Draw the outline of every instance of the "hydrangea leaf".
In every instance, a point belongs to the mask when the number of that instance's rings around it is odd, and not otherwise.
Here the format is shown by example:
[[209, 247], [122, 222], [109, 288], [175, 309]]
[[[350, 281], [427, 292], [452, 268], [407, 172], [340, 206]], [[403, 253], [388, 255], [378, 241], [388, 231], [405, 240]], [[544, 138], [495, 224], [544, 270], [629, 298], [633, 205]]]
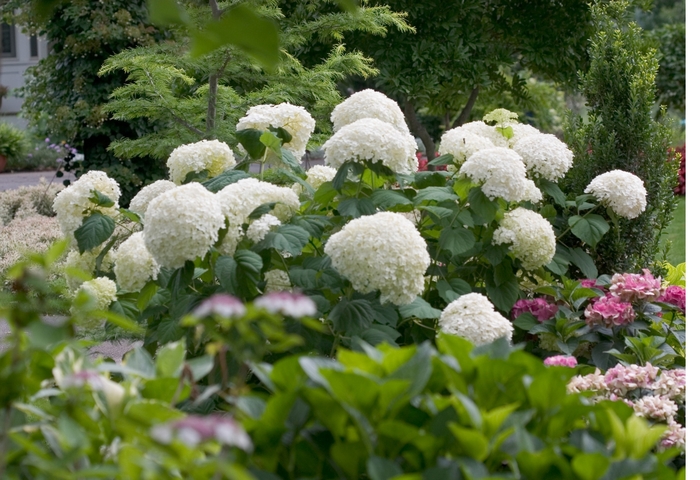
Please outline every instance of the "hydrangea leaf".
[[451, 154], [445, 154], [435, 158], [429, 162], [428, 161], [428, 165], [436, 166], [447, 165], [453, 165], [454, 163], [454, 156]]
[[179, 341], [166, 344], [158, 351], [156, 358], [156, 371], [159, 377], [178, 377], [182, 370], [185, 359], [185, 349], [184, 340], [180, 339]]
[[548, 194], [555, 202], [557, 204], [564, 208], [566, 207], [566, 197], [560, 188], [557, 183], [551, 181], [546, 179], [540, 179], [540, 185], [541, 190]]
[[239, 170], [229, 169], [218, 175], [217, 176], [202, 183], [202, 185], [210, 191], [215, 193], [221, 190], [225, 187], [242, 179], [250, 177], [249, 173]]
[[498, 211], [498, 206], [496, 202], [490, 200], [483, 192], [480, 187], [477, 187], [470, 189], [468, 197], [470, 209], [473, 214], [475, 224], [487, 224], [494, 220]]
[[104, 194], [94, 189], [90, 192], [93, 194], [89, 197], [89, 201], [95, 204], [100, 207], [112, 207], [115, 203], [111, 198]]
[[603, 217], [599, 215], [592, 214], [584, 217], [578, 215], [570, 217], [568, 222], [574, 235], [590, 246], [595, 247], [609, 229], [610, 227]]
[[383, 209], [389, 209], [397, 205], [412, 205], [411, 201], [406, 195], [399, 191], [393, 190], [389, 190], [380, 189], [372, 193], [371, 200], [376, 206]]
[[466, 252], [474, 246], [476, 240], [474, 234], [469, 230], [463, 227], [459, 227], [455, 228], [446, 228], [442, 230], [437, 244], [444, 250], [450, 251], [453, 256], [457, 256]]
[[113, 219], [98, 212], [94, 212], [88, 217], [84, 218], [81, 226], [75, 230], [74, 235], [77, 241], [79, 250], [81, 254], [88, 250], [95, 248], [107, 240], [113, 234], [115, 227], [115, 223]]
[[517, 278], [513, 275], [510, 280], [498, 285], [493, 276], [489, 275], [486, 278], [486, 289], [489, 300], [500, 310], [504, 312], [510, 312], [510, 311], [517, 300], [520, 290]]
[[357, 198], [351, 197], [340, 202], [337, 208], [338, 211], [341, 215], [356, 218], [366, 215], [373, 215], [377, 210], [375, 205], [369, 198]]
[[446, 187], [430, 186], [420, 190], [414, 199], [414, 205], [419, 205], [425, 201], [435, 201], [440, 202], [450, 200], [454, 201], [460, 199], [453, 191], [451, 187]]
[[256, 129], [244, 129], [236, 132], [235, 135], [238, 140], [243, 146], [250, 157], [255, 160], [259, 159], [264, 155], [266, 147], [261, 141], [260, 139], [264, 132]]
[[416, 297], [416, 299], [411, 303], [407, 305], [403, 305], [399, 307], [399, 311], [403, 319], [404, 318], [433, 319], [439, 318], [442, 312], [438, 309], [432, 307], [427, 301], [420, 297]]
[[588, 278], [598, 278], [598, 271], [592, 258], [585, 252], [579, 247], [575, 249], [569, 249], [569, 255], [573, 264], [579, 268], [584, 275]]
[[264, 239], [255, 246], [255, 250], [263, 250], [269, 248], [274, 248], [281, 252], [287, 252], [294, 256], [301, 254], [302, 250], [308, 242], [310, 236], [308, 232], [302, 228], [296, 225], [282, 225], [275, 231], [269, 232]]
[[336, 332], [345, 332], [349, 334], [360, 334], [371, 325], [374, 313], [370, 301], [363, 299], [356, 299], [350, 300], [343, 298], [328, 314], [329, 321], [333, 322]]

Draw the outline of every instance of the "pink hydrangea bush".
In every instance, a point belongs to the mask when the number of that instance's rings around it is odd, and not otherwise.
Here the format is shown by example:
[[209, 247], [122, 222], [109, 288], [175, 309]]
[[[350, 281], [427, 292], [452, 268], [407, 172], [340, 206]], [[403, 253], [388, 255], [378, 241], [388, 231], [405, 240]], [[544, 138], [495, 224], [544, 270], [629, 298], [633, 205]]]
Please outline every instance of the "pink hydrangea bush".
[[544, 365], [549, 366], [562, 366], [566, 367], [573, 368], [578, 364], [576, 357], [572, 356], [560, 355], [549, 357], [544, 360]]
[[530, 313], [537, 318], [538, 322], [543, 322], [552, 318], [556, 315], [559, 307], [555, 304], [549, 303], [545, 298], [535, 298], [533, 299], [521, 299], [516, 302], [511, 311], [512, 318], [515, 319], [523, 313]]
[[611, 280], [611, 285], [609, 289], [612, 295], [618, 297], [624, 302], [647, 301], [654, 301], [660, 297], [662, 289], [660, 278], [654, 277], [648, 269], [643, 269], [643, 274], [636, 274], [626, 273], [622, 274], [616, 273]]
[[609, 328], [626, 325], [634, 321], [635, 317], [635, 313], [631, 304], [616, 296], [608, 295], [607, 296], [598, 298], [588, 305], [584, 312], [585, 321], [591, 327], [599, 325]]
[[686, 291], [683, 287], [675, 285], [670, 285], [665, 290], [657, 300], [659, 302], [665, 303], [676, 306], [685, 314], [686, 310]]

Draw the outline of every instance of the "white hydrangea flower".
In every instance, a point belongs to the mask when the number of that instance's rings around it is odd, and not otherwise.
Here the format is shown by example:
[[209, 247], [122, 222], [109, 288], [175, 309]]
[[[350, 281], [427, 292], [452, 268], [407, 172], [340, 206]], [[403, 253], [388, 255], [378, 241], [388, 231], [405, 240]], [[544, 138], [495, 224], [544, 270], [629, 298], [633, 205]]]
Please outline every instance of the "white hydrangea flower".
[[158, 264], [167, 268], [178, 268], [183, 266], [186, 261], [204, 256], [212, 245], [217, 241], [219, 229], [225, 226], [225, 218], [217, 196], [198, 183], [190, 183], [162, 193], [149, 204], [145, 217], [143, 235], [146, 246]]
[[266, 214], [251, 222], [246, 232], [246, 236], [254, 242], [256, 243], [263, 240], [272, 227], [282, 225], [279, 219], [273, 215]]
[[[63, 269], [76, 269], [87, 273], [93, 276], [96, 266], [96, 260], [102, 250], [101, 246], [94, 249], [86, 251], [81, 254], [76, 250], [71, 250], [68, 254], [63, 265]], [[101, 271], [110, 271], [114, 264], [114, 251], [109, 249], [103, 258], [101, 265]], [[70, 291], [76, 291], [84, 281], [71, 275], [66, 275], [66, 281]]]
[[95, 302], [95, 309], [100, 310], [107, 310], [111, 304], [113, 302], [117, 300], [117, 286], [114, 281], [106, 277], [99, 277], [92, 280], [84, 282], [77, 292], [84, 291], [93, 298]]
[[315, 120], [303, 107], [290, 104], [286, 102], [278, 105], [265, 104], [251, 107], [247, 112], [245, 116], [240, 119], [236, 127], [237, 130], [251, 129], [266, 130], [271, 126], [275, 128], [282, 127], [292, 135], [291, 143], [285, 145], [300, 162], [305, 153], [307, 144], [315, 127]]
[[511, 202], [529, 201], [538, 202], [542, 200], [542, 195], [532, 180], [527, 179], [525, 165], [517, 153], [507, 148], [498, 147], [478, 151], [466, 160], [459, 170], [459, 175], [466, 175], [476, 182], [482, 183], [481, 187], [484, 194], [492, 200], [499, 197]]
[[619, 170], [614, 170], [599, 175], [592, 180], [583, 192], [593, 194], [595, 198], [605, 206], [611, 208], [616, 214], [629, 219], [637, 218], [646, 208], [646, 192], [643, 181], [638, 177], [631, 173]]
[[181, 185], [189, 172], [200, 172], [204, 170], [208, 170], [208, 177], [212, 178], [235, 166], [236, 162], [231, 148], [226, 144], [217, 140], [203, 140], [198, 142], [189, 144], [182, 145], [173, 150], [166, 163], [170, 173], [170, 180], [177, 185]]
[[556, 240], [552, 226], [546, 219], [536, 212], [520, 207], [512, 211], [506, 212], [498, 227], [493, 233], [493, 244], [512, 243], [510, 249], [516, 257], [521, 260], [523, 267], [528, 270], [534, 270], [551, 262], [556, 251]]
[[555, 182], [559, 179], [564, 177], [567, 172], [573, 165], [573, 153], [567, 146], [555, 136], [550, 134], [539, 134], [528, 136], [522, 138], [513, 145], [513, 150], [517, 152], [522, 158], [526, 166], [527, 170], [545, 179]]
[[513, 136], [508, 140], [508, 146], [512, 147], [519, 141], [530, 136], [541, 135], [541, 132], [537, 129], [527, 124], [516, 123], [507, 125], [512, 128], [513, 132]]
[[229, 221], [229, 229], [219, 249], [226, 255], [232, 255], [235, 251], [236, 247], [242, 236], [241, 226], [249, 221], [247, 216], [262, 204], [275, 202], [277, 204], [270, 213], [276, 217], [282, 222], [287, 222], [300, 207], [299, 197], [291, 188], [279, 186], [252, 178], [245, 178], [222, 189], [216, 195], [221, 205], [222, 211]]
[[288, 274], [284, 271], [279, 269], [274, 269], [264, 273], [264, 279], [266, 282], [265, 293], [274, 292], [292, 291], [291, 281]]
[[441, 314], [438, 325], [441, 331], [459, 336], [468, 340], [477, 346], [489, 343], [501, 338], [512, 339], [513, 327], [510, 321], [497, 312], [486, 296], [478, 293], [471, 293], [461, 296], [447, 305]]
[[143, 217], [150, 202], [162, 193], [177, 187], [176, 184], [168, 180], [159, 180], [141, 189], [131, 201], [128, 209], [138, 214]]
[[497, 108], [483, 116], [484, 122], [496, 122], [497, 125], [508, 125], [518, 123], [518, 114], [503, 108]]
[[332, 181], [337, 173], [337, 169], [329, 166], [323, 165], [315, 165], [306, 172], [307, 176], [306, 180], [315, 190], [323, 184], [323, 183]]
[[417, 147], [415, 139], [409, 134], [403, 134], [391, 125], [381, 120], [370, 118], [364, 118], [341, 128], [324, 144], [325, 156], [325, 162], [332, 167], [339, 168], [343, 163], [364, 160], [382, 164], [397, 173], [409, 174], [418, 170], [418, 161], [415, 154]]
[[482, 121], [472, 121], [474, 122], [465, 123], [460, 127], [463, 131], [471, 133], [475, 135], [489, 139], [496, 147], [508, 147], [508, 140], [492, 126], [488, 125]]
[[464, 125], [447, 131], [442, 135], [439, 148], [441, 155], [450, 154], [454, 156], [454, 161], [456, 165], [460, 165], [473, 154], [481, 150], [495, 147], [494, 143], [488, 138], [474, 133]]
[[[119, 215], [118, 203], [121, 192], [118, 183], [101, 171], [89, 171], [81, 176], [76, 182], [58, 193], [53, 203], [53, 209], [56, 214], [62, 232], [65, 237], [71, 239], [73, 246], [77, 243], [74, 237], [74, 232], [82, 225], [84, 214], [88, 209], [93, 209], [103, 214], [114, 218]], [[89, 200], [94, 189], [105, 195], [115, 202], [112, 207], [98, 207]]]
[[404, 115], [398, 103], [388, 97], [382, 93], [371, 89], [366, 89], [355, 93], [339, 104], [334, 109], [331, 115], [331, 121], [333, 124], [334, 132], [338, 132], [342, 127], [353, 123], [360, 119], [371, 118], [378, 119], [390, 124], [403, 133], [410, 134]]
[[160, 268], [151, 254], [146, 247], [143, 236], [143, 232], [137, 232], [133, 234], [120, 245], [115, 254], [115, 260], [114, 271], [117, 283], [121, 289], [128, 292], [139, 291], [151, 280], [155, 280], [157, 278]]
[[401, 214], [390, 212], [381, 212], [351, 220], [341, 230], [330, 237], [325, 245], [325, 251], [331, 259], [334, 267], [351, 282], [354, 288], [361, 293], [367, 293], [377, 290], [381, 293], [380, 299], [382, 303], [390, 302], [396, 305], [410, 304], [424, 290], [424, 275], [430, 261], [426, 243], [414, 225]]

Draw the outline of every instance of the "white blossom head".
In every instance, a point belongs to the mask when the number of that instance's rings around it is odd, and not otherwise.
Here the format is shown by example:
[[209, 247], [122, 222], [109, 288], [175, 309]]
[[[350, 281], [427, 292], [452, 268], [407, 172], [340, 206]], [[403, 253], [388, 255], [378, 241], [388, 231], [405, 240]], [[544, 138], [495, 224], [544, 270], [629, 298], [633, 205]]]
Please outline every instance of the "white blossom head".
[[503, 108], [497, 108], [486, 114], [483, 117], [484, 122], [494, 122], [499, 126], [503, 125], [507, 125], [514, 124], [518, 123], [518, 114]]
[[143, 235], [146, 247], [158, 264], [167, 268], [180, 268], [188, 261], [204, 256], [217, 240], [219, 230], [225, 226], [225, 219], [217, 196], [198, 183], [190, 183], [162, 193], [149, 204], [145, 217]]
[[512, 339], [513, 327], [510, 321], [497, 312], [486, 296], [478, 293], [470, 293], [461, 296], [447, 305], [441, 314], [438, 324], [441, 331], [447, 333], [457, 335], [470, 341], [477, 346], [489, 343], [501, 338]]
[[488, 125], [482, 121], [474, 121], [463, 124], [460, 128], [467, 132], [471, 133], [475, 135], [489, 139], [496, 147], [508, 147], [508, 140], [492, 126]]
[[143, 232], [136, 232], [123, 242], [116, 251], [115, 256], [114, 272], [116, 277], [117, 283], [122, 290], [129, 292], [140, 291], [149, 281], [157, 278], [160, 268], [151, 254], [146, 247], [143, 236]]
[[168, 180], [157, 180], [157, 181], [143, 188], [134, 196], [129, 205], [129, 209], [143, 217], [147, 209], [149, 203], [155, 198], [166, 191], [176, 188], [176, 184]]
[[522, 139], [527, 137], [542, 134], [539, 130], [532, 126], [527, 124], [515, 123], [508, 125], [512, 130], [512, 137], [508, 141], [508, 146], [513, 147], [516, 143]]
[[106, 277], [100, 277], [84, 282], [79, 288], [76, 294], [82, 292], [86, 293], [95, 301], [94, 308], [98, 310], [107, 310], [111, 304], [113, 302], [117, 300], [117, 285], [110, 279]]
[[315, 165], [309, 169], [306, 173], [307, 176], [306, 180], [315, 190], [323, 184], [323, 183], [332, 181], [337, 173], [337, 169], [329, 166], [323, 165]]
[[[118, 216], [118, 203], [121, 193], [118, 183], [103, 172], [93, 170], [84, 174], [68, 187], [59, 192], [53, 201], [53, 209], [56, 214], [63, 235], [72, 240], [72, 245], [77, 244], [73, 234], [82, 224], [85, 210], [91, 209], [113, 218]], [[114, 205], [110, 207], [98, 207], [88, 199], [93, 196], [93, 190], [100, 192], [114, 201]]]
[[551, 262], [554, 256], [556, 248], [556, 238], [551, 224], [543, 217], [539, 213], [520, 207], [512, 211], [506, 212], [498, 227], [493, 233], [493, 244], [511, 243], [510, 249], [516, 257], [521, 260], [523, 268], [527, 270], [534, 270]]
[[[224, 214], [229, 222], [229, 229], [220, 247], [221, 252], [227, 255], [232, 255], [235, 251], [237, 245], [243, 235], [242, 226], [248, 222], [248, 216], [258, 207], [266, 203], [277, 203], [270, 213], [282, 222], [287, 222], [300, 207], [299, 197], [291, 188], [279, 186], [252, 178], [246, 178], [225, 187], [216, 194]], [[254, 227], [251, 233], [262, 232]], [[263, 227], [264, 223], [258, 223], [258, 227]], [[271, 227], [271, 223], [267, 220], [266, 224]]]
[[396, 305], [410, 304], [424, 290], [424, 275], [430, 261], [426, 243], [412, 222], [399, 214], [391, 212], [381, 212], [375, 214], [354, 219], [347, 223], [341, 230], [330, 237], [325, 246], [325, 251], [340, 274], [346, 277], [358, 292], [367, 293], [377, 290], [381, 293], [380, 299], [382, 303], [390, 302]]
[[177, 185], [181, 185], [185, 180], [188, 173], [193, 172], [197, 173], [207, 170], [208, 174], [208, 178], [212, 178], [235, 166], [236, 162], [231, 148], [226, 144], [217, 140], [203, 140], [198, 142], [189, 144], [182, 145], [173, 150], [166, 163], [170, 173], [170, 180]]
[[335, 107], [331, 115], [331, 119], [335, 133], [343, 127], [361, 119], [370, 118], [378, 119], [390, 124], [402, 133], [409, 134], [404, 115], [398, 103], [388, 97], [382, 93], [371, 89], [365, 89], [352, 95]]
[[631, 173], [619, 170], [614, 170], [599, 175], [592, 180], [583, 192], [592, 194], [601, 204], [612, 209], [618, 215], [630, 219], [638, 217], [646, 208], [646, 192], [643, 181], [638, 177]]
[[517, 141], [513, 146], [513, 150], [517, 152], [522, 158], [526, 166], [527, 170], [539, 177], [555, 182], [559, 179], [564, 177], [567, 172], [573, 165], [573, 153], [567, 146], [555, 136], [550, 134], [538, 134], [524, 137]]
[[315, 120], [303, 107], [290, 104], [285, 102], [278, 105], [265, 104], [251, 107], [247, 112], [245, 116], [240, 119], [236, 127], [238, 131], [248, 129], [266, 130], [270, 127], [277, 128], [283, 128], [293, 136], [291, 142], [285, 145], [300, 162], [305, 152], [307, 144], [315, 128]]
[[533, 181], [527, 178], [525, 166], [520, 156], [511, 149], [500, 147], [496, 147], [478, 151], [466, 160], [459, 170], [459, 174], [468, 176], [474, 181], [481, 184], [482, 192], [492, 200], [498, 197], [510, 202], [530, 201], [535, 202], [541, 201], [542, 195], [535, 185]]
[[292, 291], [291, 281], [289, 275], [284, 270], [274, 269], [264, 273], [264, 279], [266, 283], [265, 289], [265, 293], [276, 292], [285, 292]]
[[273, 215], [265, 214], [259, 218], [251, 222], [246, 231], [246, 236], [255, 243], [262, 241], [272, 228], [281, 225], [281, 223], [279, 219]]
[[442, 135], [440, 143], [440, 151], [441, 155], [449, 154], [453, 155], [455, 164], [460, 165], [473, 154], [481, 150], [495, 147], [494, 143], [488, 138], [474, 133], [464, 125], [447, 131]]
[[[71, 250], [67, 255], [63, 267], [66, 270], [79, 270], [92, 276], [96, 268], [96, 261], [102, 249], [100, 246], [91, 250], [87, 250], [81, 254], [76, 250]], [[114, 250], [110, 249], [106, 253], [101, 262], [101, 271], [108, 271], [114, 266]], [[66, 281], [70, 291], [75, 291], [85, 281], [77, 275], [73, 275], [67, 272]]]
[[340, 128], [324, 145], [326, 163], [332, 167], [339, 168], [343, 163], [363, 160], [374, 163], [381, 163], [396, 173], [409, 174], [418, 170], [418, 161], [415, 153], [417, 149], [416, 141], [410, 134], [402, 133], [391, 125], [381, 120], [370, 118], [364, 118]]

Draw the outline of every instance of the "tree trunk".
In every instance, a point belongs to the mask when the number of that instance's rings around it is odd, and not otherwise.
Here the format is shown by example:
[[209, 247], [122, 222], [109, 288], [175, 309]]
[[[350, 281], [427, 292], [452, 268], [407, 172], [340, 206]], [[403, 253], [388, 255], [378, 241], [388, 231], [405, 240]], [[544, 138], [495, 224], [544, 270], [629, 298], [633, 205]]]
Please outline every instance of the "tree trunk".
[[469, 118], [472, 109], [475, 103], [479, 90], [476, 86], [472, 91], [466, 105], [460, 114], [455, 120], [451, 127], [451, 128], [455, 128], [465, 123]]
[[429, 161], [435, 158], [435, 144], [426, 129], [419, 120], [415, 111], [415, 108], [410, 101], [406, 100], [404, 106], [404, 112], [410, 129], [423, 141], [426, 151], [426, 155]]

